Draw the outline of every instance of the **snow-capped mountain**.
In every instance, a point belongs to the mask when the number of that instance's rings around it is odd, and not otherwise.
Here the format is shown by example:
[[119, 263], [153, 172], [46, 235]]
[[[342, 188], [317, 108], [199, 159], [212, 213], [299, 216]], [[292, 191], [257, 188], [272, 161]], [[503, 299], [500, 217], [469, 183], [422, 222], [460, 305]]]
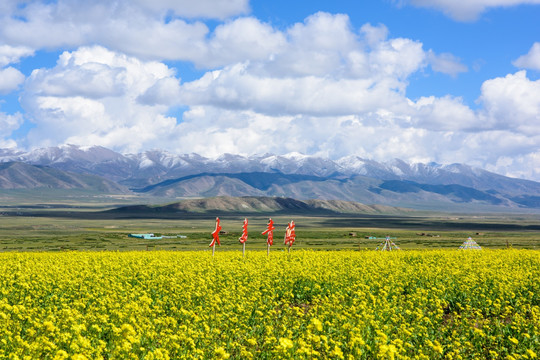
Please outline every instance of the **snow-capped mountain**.
[[26, 152], [9, 149], [0, 149], [0, 162], [18, 161], [31, 164], [48, 166], [67, 171], [94, 174], [132, 186], [141, 186], [153, 184], [168, 179], [203, 173], [228, 173], [273, 172], [324, 177], [348, 177], [358, 175], [383, 180], [406, 180], [431, 184], [456, 184], [488, 189], [495, 185], [500, 186], [509, 181], [516, 182], [529, 186], [536, 183], [531, 181], [514, 179], [462, 164], [441, 165], [434, 163], [425, 164], [417, 163], [410, 164], [398, 159], [385, 162], [379, 162], [354, 156], [348, 156], [334, 161], [329, 159], [295, 153], [280, 155], [270, 154], [247, 156], [224, 154], [214, 160], [195, 154], [175, 154], [161, 150], [150, 150], [136, 154], [121, 154], [100, 146], [85, 147], [72, 145], [61, 146], [37, 149]]
[[46, 166], [73, 173], [96, 175], [116, 182], [137, 191], [144, 191], [162, 196], [259, 195], [289, 196], [304, 199], [313, 198], [350, 200], [390, 204], [394, 201], [405, 203], [416, 199], [434, 201], [449, 199], [454, 202], [480, 201], [498, 205], [540, 204], [540, 183], [510, 178], [463, 164], [454, 164], [418, 163], [410, 164], [398, 159], [386, 162], [379, 162], [354, 156], [333, 160], [293, 153], [284, 155], [269, 154], [248, 156], [225, 154], [213, 159], [194, 154], [175, 154], [160, 150], [151, 150], [136, 154], [121, 154], [100, 146], [85, 147], [65, 145], [25, 152], [11, 149], [0, 149], [0, 162], [20, 162], [32, 165]]
[[230, 154], [224, 154], [215, 159], [206, 158], [197, 154], [174, 154], [161, 150], [150, 150], [136, 154], [120, 154], [106, 148], [98, 146], [88, 147], [80, 147], [72, 145], [60, 146], [40, 149], [24, 152], [6, 149], [0, 149], [0, 162], [17, 161], [37, 165], [49, 166], [68, 171], [83, 172], [98, 175], [133, 186], [153, 184], [167, 178], [178, 177], [201, 173], [212, 173], [225, 172], [229, 173], [246, 172], [280, 172], [288, 174], [297, 174], [323, 176], [327, 176], [338, 173], [347, 174], [356, 173], [342, 168], [337, 162], [327, 159], [303, 155], [296, 153], [278, 156], [270, 154], [250, 156], [248, 157]]

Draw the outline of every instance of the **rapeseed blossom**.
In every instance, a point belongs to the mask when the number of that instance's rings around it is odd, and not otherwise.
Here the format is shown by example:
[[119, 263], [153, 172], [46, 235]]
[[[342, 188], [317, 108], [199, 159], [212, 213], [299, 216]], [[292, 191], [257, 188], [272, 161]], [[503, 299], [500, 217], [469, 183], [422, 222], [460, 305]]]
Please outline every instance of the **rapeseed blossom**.
[[291, 253], [250, 252], [246, 258], [234, 252], [219, 252], [213, 258], [206, 252], [0, 253], [0, 358], [100, 359], [262, 359], [464, 359], [481, 358], [538, 359], [540, 341], [540, 252], [520, 250], [485, 250], [475, 253], [451, 251], [337, 252], [296, 251]]

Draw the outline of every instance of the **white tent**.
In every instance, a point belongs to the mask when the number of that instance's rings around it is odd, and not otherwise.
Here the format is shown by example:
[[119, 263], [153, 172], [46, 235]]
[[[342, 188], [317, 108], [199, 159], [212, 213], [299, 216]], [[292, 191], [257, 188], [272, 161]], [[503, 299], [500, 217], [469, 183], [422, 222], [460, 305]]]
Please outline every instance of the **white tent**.
[[384, 241], [377, 246], [376, 250], [386, 251], [399, 250], [401, 249], [393, 242], [389, 236], [387, 236]]
[[480, 250], [482, 249], [470, 236], [459, 248], [459, 249], [464, 250]]

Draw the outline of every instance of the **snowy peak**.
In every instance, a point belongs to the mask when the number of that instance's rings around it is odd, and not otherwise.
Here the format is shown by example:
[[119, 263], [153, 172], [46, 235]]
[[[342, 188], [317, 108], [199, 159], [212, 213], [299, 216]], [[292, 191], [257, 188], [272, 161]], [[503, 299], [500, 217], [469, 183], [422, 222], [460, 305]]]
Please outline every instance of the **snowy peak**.
[[197, 154], [183, 154], [179, 155], [156, 149], [137, 154], [121, 154], [100, 146], [85, 147], [73, 145], [62, 145], [62, 146], [37, 149], [26, 152], [9, 149], [0, 149], [0, 162], [15, 161], [27, 162], [36, 165], [58, 166], [62, 165], [89, 168], [98, 168], [106, 164], [112, 164], [133, 169], [133, 171], [172, 172], [180, 173], [184, 170], [188, 172], [245, 172], [254, 171], [323, 176], [329, 176], [334, 174], [351, 175], [360, 175], [382, 179], [406, 179], [417, 180], [447, 174], [461, 174], [469, 176], [480, 176], [486, 171], [479, 169], [475, 169], [463, 164], [440, 165], [435, 163], [425, 164], [421, 163], [409, 164], [397, 158], [387, 162], [379, 162], [354, 156], [347, 156], [337, 160], [326, 159], [319, 157], [306, 155], [294, 152], [282, 155], [267, 154], [254, 156], [244, 156], [232, 154], [224, 154], [215, 159], [209, 159]]
[[134, 187], [151, 185], [168, 179], [172, 179], [204, 173], [241, 173], [258, 172], [292, 174], [324, 177], [338, 177], [362, 176], [387, 181], [391, 180], [410, 181], [428, 184], [457, 184], [486, 190], [499, 187], [511, 187], [510, 183], [520, 183], [522, 188], [526, 188], [528, 182], [524, 180], [511, 179], [463, 164], [442, 165], [435, 163], [416, 163], [410, 164], [397, 158], [387, 162], [379, 162], [354, 156], [347, 156], [334, 161], [329, 159], [297, 153], [281, 155], [266, 154], [262, 155], [244, 156], [232, 154], [224, 154], [214, 160], [195, 154], [175, 154], [158, 149], [150, 150], [137, 154], [121, 154], [100, 146], [83, 147], [72, 145], [61, 146], [38, 149], [24, 152], [13, 149], [0, 149], [0, 162], [17, 161], [37, 165], [44, 165], [67, 171], [97, 175]]
[[[42, 186], [43, 178], [56, 174], [60, 177], [68, 173], [86, 176], [97, 176], [110, 182], [97, 182], [104, 191], [123, 191], [125, 185], [133, 191], [146, 192], [152, 196], [208, 197], [221, 195], [240, 196], [252, 195], [285, 196], [301, 199], [336, 199], [401, 206], [415, 204], [421, 208], [428, 206], [438, 206], [444, 208], [449, 204], [481, 204], [495, 206], [540, 208], [540, 183], [510, 178], [463, 164], [409, 163], [399, 159], [382, 162], [351, 156], [335, 160], [296, 153], [281, 155], [268, 154], [248, 156], [224, 154], [214, 160], [195, 154], [176, 154], [156, 149], [137, 154], [120, 154], [109, 149], [97, 146], [87, 147], [64, 145], [25, 152], [14, 149], [0, 149], [0, 168], [4, 167], [4, 179], [12, 179], [2, 185], [0, 176], [0, 188], [8, 188], [18, 184], [14, 179], [24, 173], [28, 179], [34, 178], [41, 182], [27, 183], [25, 187]], [[50, 186], [64, 187], [69, 186], [52, 180]], [[10, 162], [17, 162], [17, 166], [8, 166]], [[21, 167], [19, 163], [25, 163], [26, 168]], [[91, 181], [96, 184], [96, 177]]]
[[55, 163], [74, 162], [99, 163], [110, 161], [116, 161], [123, 158], [122, 155], [111, 150], [100, 146], [82, 147], [74, 145], [60, 145], [62, 146], [37, 149], [32, 150], [26, 153], [19, 153], [19, 159], [33, 164], [48, 165]]
[[334, 174], [351, 175], [360, 175], [388, 180], [393, 179], [402, 179], [419, 180], [444, 174], [481, 175], [484, 171], [460, 164], [453, 164], [444, 166], [433, 163], [425, 164], [421, 163], [409, 164], [400, 159], [396, 159], [386, 162], [379, 162], [354, 156], [347, 156], [335, 161], [314, 156], [305, 155], [297, 152], [281, 155], [267, 154], [247, 157], [233, 154], [224, 154], [217, 158], [212, 160], [196, 154], [185, 154], [179, 155], [156, 149], [137, 154], [129, 154], [123, 155], [106, 148], [99, 146], [84, 147], [73, 145], [62, 145], [62, 146], [37, 149], [27, 152], [23, 152], [11, 149], [0, 149], [0, 162], [13, 161], [19, 161], [39, 165], [71, 167], [93, 169], [102, 167], [106, 164], [128, 167], [131, 171], [156, 172], [164, 174], [171, 172], [180, 176], [186, 173], [219, 172], [245, 172], [254, 171], [323, 176], [329, 176]]
[[262, 166], [261, 171], [276, 171], [288, 174], [293, 174], [312, 175], [325, 177], [337, 173], [344, 173], [342, 167], [336, 162], [331, 160], [318, 157], [305, 155], [298, 153], [290, 153], [283, 155], [266, 155], [258, 159], [258, 161]]

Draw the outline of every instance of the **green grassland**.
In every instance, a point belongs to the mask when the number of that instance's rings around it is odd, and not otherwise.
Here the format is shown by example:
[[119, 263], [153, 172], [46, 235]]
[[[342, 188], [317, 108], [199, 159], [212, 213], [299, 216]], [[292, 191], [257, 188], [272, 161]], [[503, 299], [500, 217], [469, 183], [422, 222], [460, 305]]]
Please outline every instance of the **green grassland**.
[[[482, 216], [438, 214], [415, 216], [383, 216], [363, 215], [325, 216], [285, 215], [273, 216], [276, 227], [272, 251], [284, 251], [283, 238], [287, 222], [294, 220], [296, 224], [297, 241], [293, 247], [318, 250], [357, 250], [362, 251], [375, 249], [385, 236], [391, 236], [401, 249], [456, 249], [468, 236], [472, 236], [483, 248], [515, 248], [540, 249], [540, 219], [533, 215], [488, 215]], [[96, 211], [102, 209], [95, 205], [49, 206], [37, 209], [7, 207], [0, 210], [0, 251], [60, 251], [79, 250], [83, 251], [170, 250], [208, 250], [216, 214], [178, 215], [174, 218], [111, 218]], [[238, 241], [241, 234], [243, 217], [238, 215], [221, 216], [224, 234], [220, 236], [222, 244], [217, 251], [241, 251], [241, 246]], [[265, 230], [268, 217], [259, 215], [249, 217], [249, 237], [246, 250], [266, 250], [266, 238], [260, 233]], [[151, 233], [169, 236], [183, 235], [187, 238], [171, 238], [148, 240], [128, 237], [129, 233]]]

